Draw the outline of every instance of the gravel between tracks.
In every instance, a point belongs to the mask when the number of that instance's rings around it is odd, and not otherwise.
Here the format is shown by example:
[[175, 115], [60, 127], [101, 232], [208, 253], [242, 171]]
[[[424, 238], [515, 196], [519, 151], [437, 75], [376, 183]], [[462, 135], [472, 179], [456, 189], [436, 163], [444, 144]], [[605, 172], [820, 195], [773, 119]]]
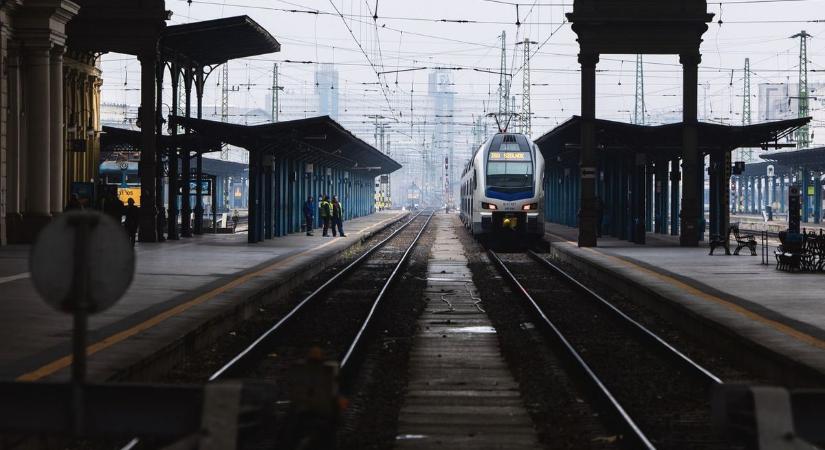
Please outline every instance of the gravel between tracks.
[[[602, 421], [599, 411], [593, 409], [586, 398], [581, 397], [575, 380], [569, 377], [565, 363], [552, 351], [553, 347], [534, 325], [531, 316], [520, 306], [521, 298], [513, 293], [488, 259], [484, 248], [472, 239], [468, 232], [459, 231], [459, 237], [465, 248], [473, 275], [473, 280], [482, 298], [482, 303], [497, 331], [502, 351], [518, 382], [527, 408], [538, 430], [541, 443], [548, 449], [595, 449], [618, 448], [618, 436]], [[455, 225], [462, 228], [460, 221], [456, 218]]]

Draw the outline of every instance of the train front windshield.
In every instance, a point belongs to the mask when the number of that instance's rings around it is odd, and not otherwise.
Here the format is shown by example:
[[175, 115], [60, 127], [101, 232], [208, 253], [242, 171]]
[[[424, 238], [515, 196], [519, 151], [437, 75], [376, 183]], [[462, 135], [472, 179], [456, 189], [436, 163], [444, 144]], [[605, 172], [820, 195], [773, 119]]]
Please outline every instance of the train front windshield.
[[489, 151], [487, 170], [487, 188], [510, 191], [516, 189], [523, 190], [533, 188], [533, 164], [529, 146], [525, 152], [517, 142], [503, 142], [498, 151]]

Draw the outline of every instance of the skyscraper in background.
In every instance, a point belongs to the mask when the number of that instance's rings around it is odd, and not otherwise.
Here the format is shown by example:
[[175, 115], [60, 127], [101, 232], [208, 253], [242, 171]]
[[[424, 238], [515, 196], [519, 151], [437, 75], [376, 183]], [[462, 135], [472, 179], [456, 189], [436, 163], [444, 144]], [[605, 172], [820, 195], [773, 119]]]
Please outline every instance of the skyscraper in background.
[[339, 74], [332, 64], [320, 64], [315, 73], [315, 91], [318, 98], [318, 115], [328, 115], [338, 121], [339, 113]]
[[449, 174], [441, 170], [429, 170], [430, 175], [425, 182], [424, 190], [439, 199], [444, 191], [443, 176], [448, 175], [454, 199], [457, 194], [457, 187], [459, 183], [455, 160], [454, 124], [455, 120], [454, 113], [455, 95], [449, 71], [437, 68], [429, 73], [428, 86], [428, 93], [431, 101], [433, 114], [432, 122], [434, 126], [429, 150], [427, 156], [426, 167], [433, 168], [439, 168], [444, 167], [443, 160], [448, 157], [449, 165]]

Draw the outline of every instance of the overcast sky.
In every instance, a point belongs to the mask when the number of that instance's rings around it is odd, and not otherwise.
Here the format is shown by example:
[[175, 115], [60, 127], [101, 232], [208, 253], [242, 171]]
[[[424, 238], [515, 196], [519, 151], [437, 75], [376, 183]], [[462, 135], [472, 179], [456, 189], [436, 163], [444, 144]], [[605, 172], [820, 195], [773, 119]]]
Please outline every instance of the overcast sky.
[[[271, 86], [272, 62], [280, 62], [284, 96], [311, 99], [316, 62], [334, 63], [340, 74], [342, 108], [385, 115], [409, 127], [410, 96], [426, 95], [427, 70], [386, 74], [379, 79], [389, 86], [379, 90], [377, 72], [437, 66], [464, 68], [451, 72], [457, 95], [455, 121], [460, 124], [484, 113], [485, 102], [495, 102], [498, 76], [474, 70], [500, 71], [500, 33], [506, 30], [508, 71], [522, 66], [521, 48], [513, 45], [526, 37], [541, 44], [531, 62], [534, 138], [579, 111], [578, 47], [569, 24], [564, 22], [564, 13], [572, 11], [571, 0], [524, 1], [519, 8], [520, 27], [516, 27], [516, 6], [484, 0], [215, 0], [201, 1], [167, 0], [167, 9], [173, 10], [171, 24], [248, 14], [281, 42], [282, 52], [231, 63], [230, 84], [240, 88], [232, 93], [231, 104], [268, 110], [265, 100]], [[753, 95], [759, 83], [798, 81], [799, 41], [788, 37], [804, 29], [814, 36], [809, 45], [809, 83], [825, 82], [825, 0], [731, 0], [710, 4], [708, 8], [722, 24], [711, 23], [701, 49], [699, 114], [713, 120], [741, 124], [743, 67], [746, 56], [751, 60]], [[597, 115], [602, 118], [629, 121], [634, 104], [635, 55], [604, 55], [599, 65]], [[681, 69], [676, 55], [645, 58], [645, 94], [648, 116], [655, 122], [678, 116], [681, 109]], [[133, 57], [113, 54], [103, 56], [103, 102], [138, 103], [139, 65]], [[213, 105], [218, 91], [216, 76], [207, 86], [205, 104]], [[522, 84], [520, 71], [513, 76], [513, 93], [520, 99]], [[823, 100], [811, 102], [812, 109], [823, 110]], [[825, 143], [825, 135], [817, 134], [814, 142]], [[439, 22], [443, 19], [471, 21], [469, 23]], [[758, 99], [753, 100], [753, 116], [756, 120]], [[317, 11], [330, 14], [313, 14], [286, 10]], [[312, 61], [309, 65], [284, 61]]]

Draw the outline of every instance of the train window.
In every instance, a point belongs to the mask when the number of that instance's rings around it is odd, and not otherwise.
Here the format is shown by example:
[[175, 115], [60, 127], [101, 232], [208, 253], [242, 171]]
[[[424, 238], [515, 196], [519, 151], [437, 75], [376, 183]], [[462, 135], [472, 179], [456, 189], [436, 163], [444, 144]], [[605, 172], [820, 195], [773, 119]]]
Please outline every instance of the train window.
[[532, 175], [533, 166], [531, 162], [498, 161], [491, 161], [488, 165], [488, 175]]

